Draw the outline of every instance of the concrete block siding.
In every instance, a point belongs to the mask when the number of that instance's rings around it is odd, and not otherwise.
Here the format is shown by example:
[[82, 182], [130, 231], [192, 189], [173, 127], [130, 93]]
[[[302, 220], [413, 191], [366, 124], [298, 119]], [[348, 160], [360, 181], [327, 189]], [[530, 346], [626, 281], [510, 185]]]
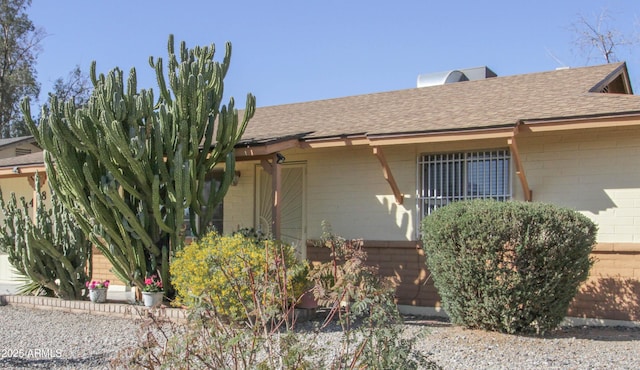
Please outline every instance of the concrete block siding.
[[[593, 129], [582, 132], [567, 131], [560, 134], [520, 134], [517, 140], [528, 182], [533, 192], [533, 200], [553, 203], [579, 211], [591, 218], [599, 225], [598, 245], [593, 255], [596, 261], [590, 279], [582, 288], [570, 310], [571, 316], [640, 321], [640, 160], [640, 128], [619, 129]], [[402, 205], [397, 204], [386, 181], [379, 163], [368, 146], [307, 150], [298, 149], [284, 152], [288, 162], [304, 163], [306, 167], [307, 237], [315, 240], [322, 234], [321, 223], [325, 220], [330, 223], [335, 234], [348, 238], [364, 238], [370, 262], [379, 266], [381, 274], [397, 279], [397, 300], [399, 304], [414, 307], [440, 307], [440, 300], [425, 265], [423, 252], [418, 246], [416, 192], [416, 159], [420, 154], [508, 147], [505, 139], [493, 139], [451, 143], [439, 143], [384, 147], [384, 152], [394, 177], [405, 197]], [[239, 162], [237, 168], [241, 173], [238, 185], [231, 187], [225, 199], [224, 216], [225, 232], [255, 224], [255, 184], [256, 162]], [[94, 278], [107, 277], [108, 266], [98, 259], [94, 265]], [[309, 260], [323, 260], [327, 257], [321, 249], [308, 247]], [[524, 199], [516, 174], [512, 176], [514, 199]]]
[[[528, 182], [533, 192], [533, 200], [552, 203], [580, 211], [599, 225], [598, 244], [592, 256], [595, 262], [589, 281], [582, 286], [569, 312], [570, 316], [622, 320], [640, 321], [640, 160], [640, 128], [610, 129], [609, 128], [559, 134], [523, 134], [517, 138]], [[403, 205], [396, 205], [377, 168], [371, 168], [369, 172], [353, 168], [346, 173], [358, 173], [360, 197], [348, 196], [348, 201], [339, 195], [350, 191], [343, 181], [344, 192], [331, 191], [334, 203], [352, 206], [349, 211], [333, 212], [319, 202], [309, 206], [331, 222], [336, 233], [344, 237], [365, 238], [370, 263], [379, 265], [381, 274], [397, 278], [397, 300], [400, 305], [439, 307], [440, 301], [425, 266], [423, 252], [412, 240], [416, 240], [415, 204], [416, 171], [415, 158], [422, 153], [433, 153], [506, 147], [506, 143], [494, 140], [460, 143], [442, 143], [417, 145], [412, 147], [384, 148], [390, 167], [403, 193], [408, 194]], [[350, 161], [353, 156], [368, 156], [368, 151], [349, 149], [349, 155], [334, 153], [329, 154], [341, 158], [339, 168], [326, 166], [325, 171], [314, 171], [313, 157], [309, 155], [309, 175], [324, 179], [323, 185], [331, 178], [322, 174], [329, 170], [335, 176], [350, 167], [362, 166], [363, 161]], [[387, 208], [358, 203], [376, 195], [386, 200]], [[514, 199], [524, 199], [519, 181], [514, 174], [513, 179]], [[310, 247], [307, 255], [311, 258], [322, 259], [322, 252]], [[317, 183], [311, 177], [308, 183]], [[322, 191], [322, 185], [316, 191]]]
[[[572, 317], [632, 321], [640, 321], [640, 247], [622, 252], [607, 251], [611, 246], [601, 244], [596, 247], [592, 256], [596, 262], [592, 269], [590, 278], [580, 289], [567, 314]], [[411, 307], [427, 307], [441, 310], [441, 301], [425, 263], [425, 255], [418, 242], [399, 242], [365, 241], [365, 249], [368, 254], [368, 263], [379, 267], [379, 272], [382, 276], [392, 278], [396, 284], [396, 301], [399, 305]], [[312, 261], [326, 261], [328, 257], [328, 248], [308, 246], [308, 258]]]
[[549, 202], [578, 210], [592, 219], [599, 225], [598, 242], [640, 243], [640, 163], [640, 128], [626, 128], [624, 129], [596, 129], [581, 133], [569, 132], [565, 134], [542, 134], [523, 138], [519, 143], [529, 184], [533, 191], [533, 201]]

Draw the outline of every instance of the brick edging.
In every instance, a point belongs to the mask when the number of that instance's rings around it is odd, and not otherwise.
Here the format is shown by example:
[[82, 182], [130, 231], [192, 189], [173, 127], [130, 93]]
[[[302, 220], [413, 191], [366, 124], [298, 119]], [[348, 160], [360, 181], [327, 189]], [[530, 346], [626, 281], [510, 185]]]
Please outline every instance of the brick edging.
[[89, 301], [71, 300], [63, 300], [58, 298], [33, 296], [7, 295], [0, 295], [0, 305], [7, 305], [27, 307], [36, 309], [51, 310], [55, 310], [72, 313], [86, 313], [100, 315], [108, 315], [121, 318], [139, 319], [144, 317], [148, 311], [153, 310], [156, 317], [168, 319], [174, 321], [181, 321], [186, 320], [187, 314], [184, 309], [162, 306], [158, 308], [150, 308], [140, 305], [118, 302], [93, 303]]

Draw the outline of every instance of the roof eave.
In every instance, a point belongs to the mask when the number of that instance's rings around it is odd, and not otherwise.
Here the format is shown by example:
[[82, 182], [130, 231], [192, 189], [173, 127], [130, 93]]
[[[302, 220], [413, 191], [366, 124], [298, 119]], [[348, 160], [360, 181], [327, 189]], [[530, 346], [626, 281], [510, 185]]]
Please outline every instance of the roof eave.
[[362, 145], [373, 146], [400, 145], [475, 140], [486, 140], [508, 138], [513, 135], [513, 130], [518, 126], [521, 131], [528, 132], [558, 131], [601, 128], [640, 126], [640, 111], [615, 114], [604, 114], [589, 116], [561, 117], [538, 119], [525, 119], [517, 120], [512, 123], [491, 127], [457, 130], [448, 130], [421, 132], [397, 133], [363, 134], [345, 135], [309, 138], [294, 138], [284, 141], [265, 143], [257, 146], [249, 145], [243, 148], [236, 149], [236, 155], [248, 159], [252, 157], [272, 154], [276, 152], [294, 148], [311, 149], [356, 146]]
[[520, 121], [523, 125], [519, 126], [520, 130], [531, 132], [558, 131], [571, 130], [601, 128], [623, 127], [634, 126], [640, 126], [640, 111], [617, 114], [596, 115], [592, 116], [551, 118], [545, 119], [524, 119]]

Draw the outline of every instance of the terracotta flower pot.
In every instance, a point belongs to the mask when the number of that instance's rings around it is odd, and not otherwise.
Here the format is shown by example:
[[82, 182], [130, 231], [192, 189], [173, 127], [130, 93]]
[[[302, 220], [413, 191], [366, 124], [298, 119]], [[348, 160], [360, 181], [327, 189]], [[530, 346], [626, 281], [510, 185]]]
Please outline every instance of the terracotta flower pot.
[[296, 308], [310, 309], [317, 308], [318, 304], [318, 303], [312, 291], [306, 291], [302, 296], [299, 301], [296, 305]]

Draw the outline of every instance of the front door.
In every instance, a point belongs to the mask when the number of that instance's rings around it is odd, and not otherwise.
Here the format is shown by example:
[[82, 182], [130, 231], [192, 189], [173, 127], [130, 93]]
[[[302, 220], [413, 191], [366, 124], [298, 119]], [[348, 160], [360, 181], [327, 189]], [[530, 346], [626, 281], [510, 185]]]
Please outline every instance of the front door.
[[[295, 246], [300, 258], [306, 258], [306, 230], [305, 193], [306, 165], [302, 163], [286, 163], [281, 165], [281, 186], [282, 190], [281, 203], [281, 240]], [[267, 234], [271, 232], [273, 197], [272, 182], [271, 175], [260, 166], [256, 166], [257, 176], [256, 193], [256, 228]]]

